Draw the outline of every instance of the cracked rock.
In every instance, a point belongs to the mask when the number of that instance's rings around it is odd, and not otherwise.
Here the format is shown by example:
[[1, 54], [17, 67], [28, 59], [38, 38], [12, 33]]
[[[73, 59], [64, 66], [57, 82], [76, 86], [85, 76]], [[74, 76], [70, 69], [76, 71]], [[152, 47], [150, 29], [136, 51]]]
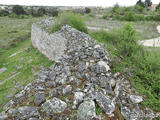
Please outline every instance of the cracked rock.
[[141, 96], [134, 95], [130, 95], [129, 97], [132, 103], [136, 104], [142, 102], [143, 101], [143, 97]]
[[52, 115], [56, 114], [61, 113], [66, 109], [67, 105], [65, 102], [55, 97], [53, 98], [49, 100], [48, 100], [43, 104], [42, 104], [41, 108], [42, 106], [42, 110], [44, 113], [45, 111], [47, 115]]
[[83, 101], [85, 102], [81, 103], [78, 109], [78, 115], [77, 116], [78, 120], [90, 120], [94, 118], [95, 118], [96, 114], [95, 109], [95, 105], [94, 101]]
[[115, 110], [115, 106], [113, 102], [109, 97], [105, 95], [100, 92], [96, 94], [96, 101], [100, 107], [104, 110], [107, 115], [111, 115], [114, 111]]
[[40, 104], [45, 102], [45, 96], [44, 92], [39, 92], [35, 94], [34, 99], [34, 104], [37, 106], [41, 105]]

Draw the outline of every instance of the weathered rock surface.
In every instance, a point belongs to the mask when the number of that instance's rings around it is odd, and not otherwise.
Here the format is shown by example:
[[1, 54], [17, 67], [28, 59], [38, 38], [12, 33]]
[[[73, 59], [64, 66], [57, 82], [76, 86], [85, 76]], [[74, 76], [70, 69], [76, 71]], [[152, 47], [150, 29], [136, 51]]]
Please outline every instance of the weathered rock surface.
[[42, 105], [42, 110], [44, 113], [45, 111], [48, 116], [51, 115], [51, 116], [55, 114], [63, 112], [66, 108], [67, 106], [67, 104], [59, 99], [54, 97], [55, 98], [50, 99], [52, 100], [48, 100], [43, 104]]
[[85, 102], [81, 103], [78, 109], [78, 120], [90, 120], [94, 118], [95, 118], [96, 114], [95, 109], [95, 105], [94, 101], [83, 101]]
[[[123, 119], [130, 120], [142, 120], [146, 119], [149, 120], [154, 118], [158, 116], [159, 114], [150, 109], [146, 108], [142, 108], [139, 103], [144, 100], [142, 96], [132, 87], [129, 81], [118, 73], [112, 74], [110, 66], [111, 62], [109, 58], [109, 54], [106, 49], [102, 47], [94, 40], [90, 38], [87, 34], [80, 32], [73, 28], [69, 26], [63, 26], [61, 30], [51, 35], [47, 33], [44, 34], [42, 29], [38, 28], [33, 28], [37, 26], [33, 26], [32, 30], [35, 35], [39, 35], [33, 43], [43, 54], [49, 54], [45, 56], [47, 56], [53, 60], [52, 57], [56, 59], [56, 63], [52, 65], [48, 68], [43, 68], [38, 74], [37, 72], [38, 77], [35, 81], [29, 84], [20, 92], [14, 96], [12, 100], [7, 104], [3, 107], [5, 111], [0, 114], [0, 119], [27, 120], [49, 119], [58, 120], [74, 120], [76, 119], [83, 120], [100, 119], [98, 120], [113, 119], [119, 120]], [[102, 113], [96, 114], [97, 111]], [[43, 42], [39, 42], [43, 39]], [[35, 98], [32, 100], [33, 96]], [[54, 54], [52, 53], [57, 52]]]

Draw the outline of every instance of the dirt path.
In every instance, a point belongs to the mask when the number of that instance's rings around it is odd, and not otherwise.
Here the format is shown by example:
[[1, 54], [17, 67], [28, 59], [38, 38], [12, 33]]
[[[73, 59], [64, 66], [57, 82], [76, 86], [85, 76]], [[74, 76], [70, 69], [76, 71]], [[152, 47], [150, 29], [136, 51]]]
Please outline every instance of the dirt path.
[[100, 29], [107, 31], [109, 30], [105, 28], [95, 27], [89, 26], [87, 28], [90, 30], [95, 31], [102, 30]]
[[[144, 46], [151, 47], [160, 47], [160, 37], [156, 38], [155, 38], [147, 40], [138, 41], [138, 44], [140, 44]], [[156, 27], [158, 28], [157, 29], [160, 34], [160, 25]]]

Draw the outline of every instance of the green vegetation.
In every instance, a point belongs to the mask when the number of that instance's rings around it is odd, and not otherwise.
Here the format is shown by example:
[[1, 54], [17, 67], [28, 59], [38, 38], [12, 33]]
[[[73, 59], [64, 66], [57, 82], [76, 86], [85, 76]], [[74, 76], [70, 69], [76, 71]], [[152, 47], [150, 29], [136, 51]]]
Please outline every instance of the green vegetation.
[[18, 15], [23, 14], [25, 14], [25, 12], [22, 6], [16, 5], [14, 6], [13, 7], [12, 12]]
[[25, 19], [24, 17], [24, 19], [3, 17], [1, 17], [0, 22], [1, 23], [0, 26], [0, 54], [4, 53], [3, 52], [11, 47], [12, 47], [18, 44], [18, 43], [27, 39], [30, 38], [31, 26], [32, 23], [39, 21], [44, 18], [40, 17], [41, 18], [32, 18], [32, 17]]
[[[3, 67], [7, 68], [7, 69], [4, 73], [0, 74], [0, 111], [2, 111], [2, 106], [6, 104], [10, 99], [10, 98], [6, 96], [14, 95], [20, 90], [20, 86], [24, 86], [31, 82], [35, 79], [34, 74], [38, 71], [40, 70], [40, 66], [49, 67], [52, 63], [36, 49], [31, 46], [30, 38], [31, 24], [38, 21], [42, 19], [43, 18], [37, 18], [19, 19], [15, 18], [1, 17], [0, 22], [1, 23], [0, 28], [0, 68], [4, 68]], [[8, 57], [12, 55], [14, 56], [10, 57]]]
[[86, 26], [82, 17], [80, 17], [80, 15], [69, 12], [64, 12], [60, 14], [59, 14], [57, 18], [56, 19], [56, 23], [54, 24], [53, 25], [51, 29], [51, 33], [56, 31], [59, 30], [60, 30], [61, 26], [68, 24], [68, 25], [72, 26], [72, 27], [77, 29], [78, 30], [83, 32], [88, 33], [87, 27]]
[[[34, 74], [38, 71], [40, 70], [40, 66], [49, 67], [51, 64], [51, 62], [36, 49], [31, 46], [31, 44], [30, 40], [26, 40], [18, 44], [18, 46], [13, 47], [4, 52], [0, 56], [0, 68], [5, 67], [7, 68], [7, 71], [3, 72], [5, 73], [0, 74], [0, 83], [2, 82], [3, 84], [0, 84], [0, 104], [0, 108], [9, 101], [9, 98], [6, 97], [12, 93], [13, 95], [17, 93], [20, 89], [18, 86], [24, 86], [31, 82], [35, 79]], [[17, 53], [17, 55], [10, 57], [8, 56], [15, 54], [13, 53]], [[12, 78], [9, 78], [15, 75], [15, 74], [18, 74], [14, 77]], [[6, 82], [3, 83], [3, 80], [4, 81]], [[2, 110], [1, 108], [0, 111]]]
[[107, 48], [110, 52], [110, 55], [113, 63], [112, 64], [112, 71], [113, 73], [118, 72], [120, 72], [126, 76], [132, 83], [137, 90], [141, 93], [146, 96], [145, 100], [142, 104], [155, 110], [160, 111], [160, 92], [159, 88], [160, 84], [160, 55], [158, 51], [157, 50], [153, 50], [149, 53], [146, 48], [142, 48], [144, 47], [138, 45], [136, 41], [136, 33], [132, 26], [128, 24], [124, 26], [124, 27], [119, 33], [115, 31], [110, 32], [102, 31], [91, 33], [91, 36], [98, 41], [106, 44]]
[[119, 20], [124, 21], [145, 21], [143, 20], [148, 21], [160, 21], [160, 17], [158, 7], [157, 5], [157, 10], [155, 11], [149, 10], [151, 9], [150, 7], [152, 4], [153, 3], [149, 0], [147, 0], [144, 2], [140, 0], [139, 0], [135, 6], [131, 7], [121, 7], [117, 4], [110, 10], [109, 11], [105, 11], [102, 18], [105, 19]]

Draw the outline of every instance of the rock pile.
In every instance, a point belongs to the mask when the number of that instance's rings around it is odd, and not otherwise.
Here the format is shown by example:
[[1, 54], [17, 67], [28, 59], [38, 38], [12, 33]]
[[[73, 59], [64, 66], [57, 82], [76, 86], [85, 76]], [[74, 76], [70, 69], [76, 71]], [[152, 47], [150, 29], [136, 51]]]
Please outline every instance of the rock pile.
[[58, 62], [52, 65], [51, 67], [43, 69], [39, 74], [37, 79], [32, 83], [28, 84], [24, 89], [24, 90], [17, 94], [15, 96], [8, 104], [4, 106], [4, 111], [0, 115], [0, 120], [10, 119], [13, 120], [45, 120], [49, 119], [54, 120], [106, 120], [122, 120], [123, 118], [127, 120], [137, 120], [152, 119], [158, 116], [158, 114], [154, 113], [151, 109], [142, 107], [138, 104], [143, 101], [143, 97], [137, 93], [127, 80], [122, 77], [119, 73], [112, 74], [110, 70], [110, 63], [109, 54], [106, 49], [97, 44], [95, 40], [91, 39], [87, 34], [80, 32], [66, 25], [62, 27], [60, 31], [61, 35], [68, 40], [66, 44], [65, 54], [60, 58]]

